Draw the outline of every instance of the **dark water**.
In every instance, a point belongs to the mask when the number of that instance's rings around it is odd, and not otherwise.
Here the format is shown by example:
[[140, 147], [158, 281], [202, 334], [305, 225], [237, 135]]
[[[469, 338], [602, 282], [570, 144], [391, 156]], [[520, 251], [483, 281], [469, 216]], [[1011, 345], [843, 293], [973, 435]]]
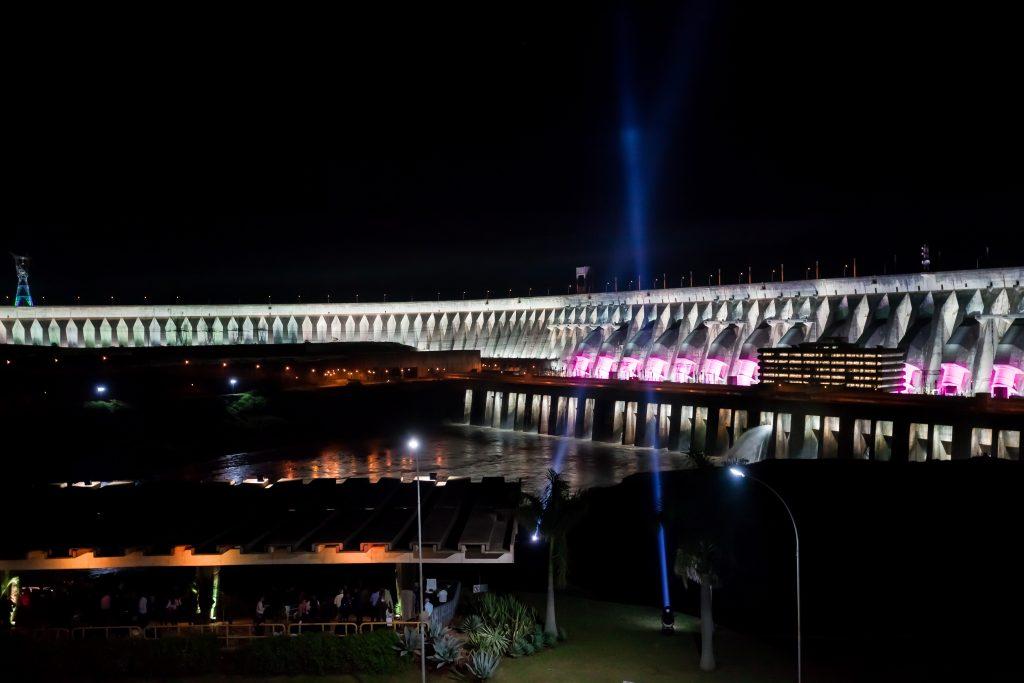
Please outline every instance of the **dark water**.
[[[538, 490], [549, 467], [560, 469], [574, 488], [611, 485], [636, 472], [687, 468], [691, 463], [686, 456], [676, 453], [479, 427], [448, 426], [420, 436], [421, 473], [433, 473], [445, 477], [470, 477], [501, 476], [509, 480], [522, 480], [525, 490]], [[340, 440], [320, 445], [231, 454], [201, 463], [159, 472], [161, 478], [230, 480], [298, 478], [397, 477], [411, 478], [415, 471], [415, 461], [405, 445], [406, 434], [398, 437], [350, 441]]]

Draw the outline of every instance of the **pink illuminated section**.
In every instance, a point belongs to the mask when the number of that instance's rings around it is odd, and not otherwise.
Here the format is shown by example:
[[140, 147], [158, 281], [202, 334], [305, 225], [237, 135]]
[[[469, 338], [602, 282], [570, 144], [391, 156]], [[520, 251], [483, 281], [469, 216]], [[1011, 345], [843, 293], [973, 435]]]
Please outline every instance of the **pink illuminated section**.
[[720, 359], [713, 358], [709, 358], [704, 361], [702, 374], [704, 383], [719, 384], [724, 383], [727, 370], [727, 366], [726, 362]]
[[637, 367], [639, 363], [639, 359], [631, 357], [625, 357], [620, 362], [618, 372], [618, 379], [623, 380], [627, 380], [635, 378], [637, 374]]
[[686, 358], [677, 358], [673, 365], [670, 380], [676, 382], [686, 382], [691, 380], [696, 366], [695, 362]]
[[903, 371], [903, 383], [902, 388], [896, 393], [909, 394], [917, 393], [921, 386], [922, 372], [921, 368], [909, 363], [905, 363]]
[[667, 360], [657, 357], [648, 359], [645, 365], [643, 375], [643, 379], [649, 381], [665, 381], [668, 365]]
[[740, 386], [750, 386], [757, 382], [757, 373], [759, 366], [757, 360], [742, 359], [735, 362], [735, 373], [730, 379], [733, 384]]
[[971, 379], [971, 372], [965, 367], [955, 363], [942, 363], [940, 367], [940, 375], [937, 386], [938, 392], [942, 395], [958, 395], [966, 393], [968, 385]]
[[592, 363], [592, 357], [583, 354], [579, 354], [573, 358], [569, 374], [570, 377], [579, 378], [589, 377], [588, 372]]
[[596, 361], [592, 374], [592, 377], [600, 379], [609, 379], [612, 365], [614, 363], [614, 359], [609, 356], [599, 356]]
[[998, 364], [993, 367], [991, 379], [991, 396], [1007, 398], [1024, 394], [1024, 369], [1004, 364]]

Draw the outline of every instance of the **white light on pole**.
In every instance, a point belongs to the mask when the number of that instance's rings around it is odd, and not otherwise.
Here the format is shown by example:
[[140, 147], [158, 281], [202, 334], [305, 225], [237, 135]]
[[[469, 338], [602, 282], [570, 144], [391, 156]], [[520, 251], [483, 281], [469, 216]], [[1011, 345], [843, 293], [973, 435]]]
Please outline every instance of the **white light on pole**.
[[107, 391], [107, 387], [102, 384], [97, 384], [95, 387], [95, 393], [98, 395], [105, 395]]
[[424, 596], [425, 586], [423, 572], [423, 555], [420, 483], [420, 474], [418, 450], [420, 445], [418, 439], [411, 437], [407, 443], [408, 449], [412, 452], [415, 459], [417, 506], [417, 513], [418, 541], [417, 545], [418, 553], [419, 583], [419, 611], [417, 615], [420, 639], [421, 653], [421, 681], [426, 683], [425, 644], [424, 624], [422, 616], [424, 612]]
[[733, 466], [728, 469], [729, 474], [738, 478], [748, 479], [762, 485], [768, 490], [781, 502], [787, 513], [791, 522], [794, 534], [795, 544], [796, 590], [797, 650], [797, 682], [802, 683], [802, 645], [801, 612], [800, 567], [800, 550], [798, 529], [793, 515], [790, 508], [784, 499], [775, 489], [765, 482], [748, 474], [745, 470], [739, 467]]

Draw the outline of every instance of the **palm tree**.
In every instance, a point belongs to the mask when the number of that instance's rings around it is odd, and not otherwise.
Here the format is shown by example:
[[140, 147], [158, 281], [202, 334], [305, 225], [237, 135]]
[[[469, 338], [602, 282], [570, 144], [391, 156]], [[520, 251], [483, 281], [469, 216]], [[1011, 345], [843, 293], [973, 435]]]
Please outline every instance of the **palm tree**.
[[700, 587], [701, 655], [700, 668], [705, 671], [714, 670], [716, 666], [713, 645], [714, 623], [712, 613], [712, 590], [720, 585], [719, 566], [721, 560], [718, 546], [712, 542], [702, 539], [690, 545], [679, 548], [676, 554], [674, 570], [675, 574], [680, 577], [687, 588], [690, 581], [697, 583]]
[[533, 540], [546, 539], [548, 544], [548, 580], [545, 625], [544, 632], [558, 636], [555, 608], [555, 588], [564, 589], [568, 564], [567, 549], [567, 536], [569, 531], [585, 513], [585, 501], [581, 492], [572, 492], [567, 482], [554, 469], [548, 469], [546, 490], [537, 495], [524, 494], [521, 515], [525, 524], [534, 529]]

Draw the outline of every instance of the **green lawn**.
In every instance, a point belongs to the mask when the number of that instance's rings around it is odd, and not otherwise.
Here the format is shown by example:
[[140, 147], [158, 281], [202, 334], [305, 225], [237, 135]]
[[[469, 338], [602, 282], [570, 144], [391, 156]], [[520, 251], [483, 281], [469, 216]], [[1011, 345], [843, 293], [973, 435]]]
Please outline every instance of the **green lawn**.
[[[581, 682], [647, 683], [661, 681], [715, 683], [768, 683], [793, 681], [794, 673], [784, 655], [753, 640], [727, 631], [716, 633], [719, 669], [711, 674], [698, 669], [697, 620], [686, 615], [677, 615], [675, 636], [661, 636], [659, 614], [654, 609], [560, 596], [558, 603], [559, 624], [568, 632], [568, 640], [557, 647], [525, 658], [503, 660], [494, 679], [497, 683], [517, 681], [531, 682], [556, 681], [560, 683]], [[418, 668], [397, 676], [382, 677], [364, 676], [303, 677], [260, 679], [262, 683], [339, 683], [343, 682], [380, 683], [411, 683], [420, 679]], [[542, 595], [525, 597], [543, 613]], [[433, 674], [432, 680], [439, 681], [449, 678]], [[230, 678], [241, 683], [246, 679]]]

